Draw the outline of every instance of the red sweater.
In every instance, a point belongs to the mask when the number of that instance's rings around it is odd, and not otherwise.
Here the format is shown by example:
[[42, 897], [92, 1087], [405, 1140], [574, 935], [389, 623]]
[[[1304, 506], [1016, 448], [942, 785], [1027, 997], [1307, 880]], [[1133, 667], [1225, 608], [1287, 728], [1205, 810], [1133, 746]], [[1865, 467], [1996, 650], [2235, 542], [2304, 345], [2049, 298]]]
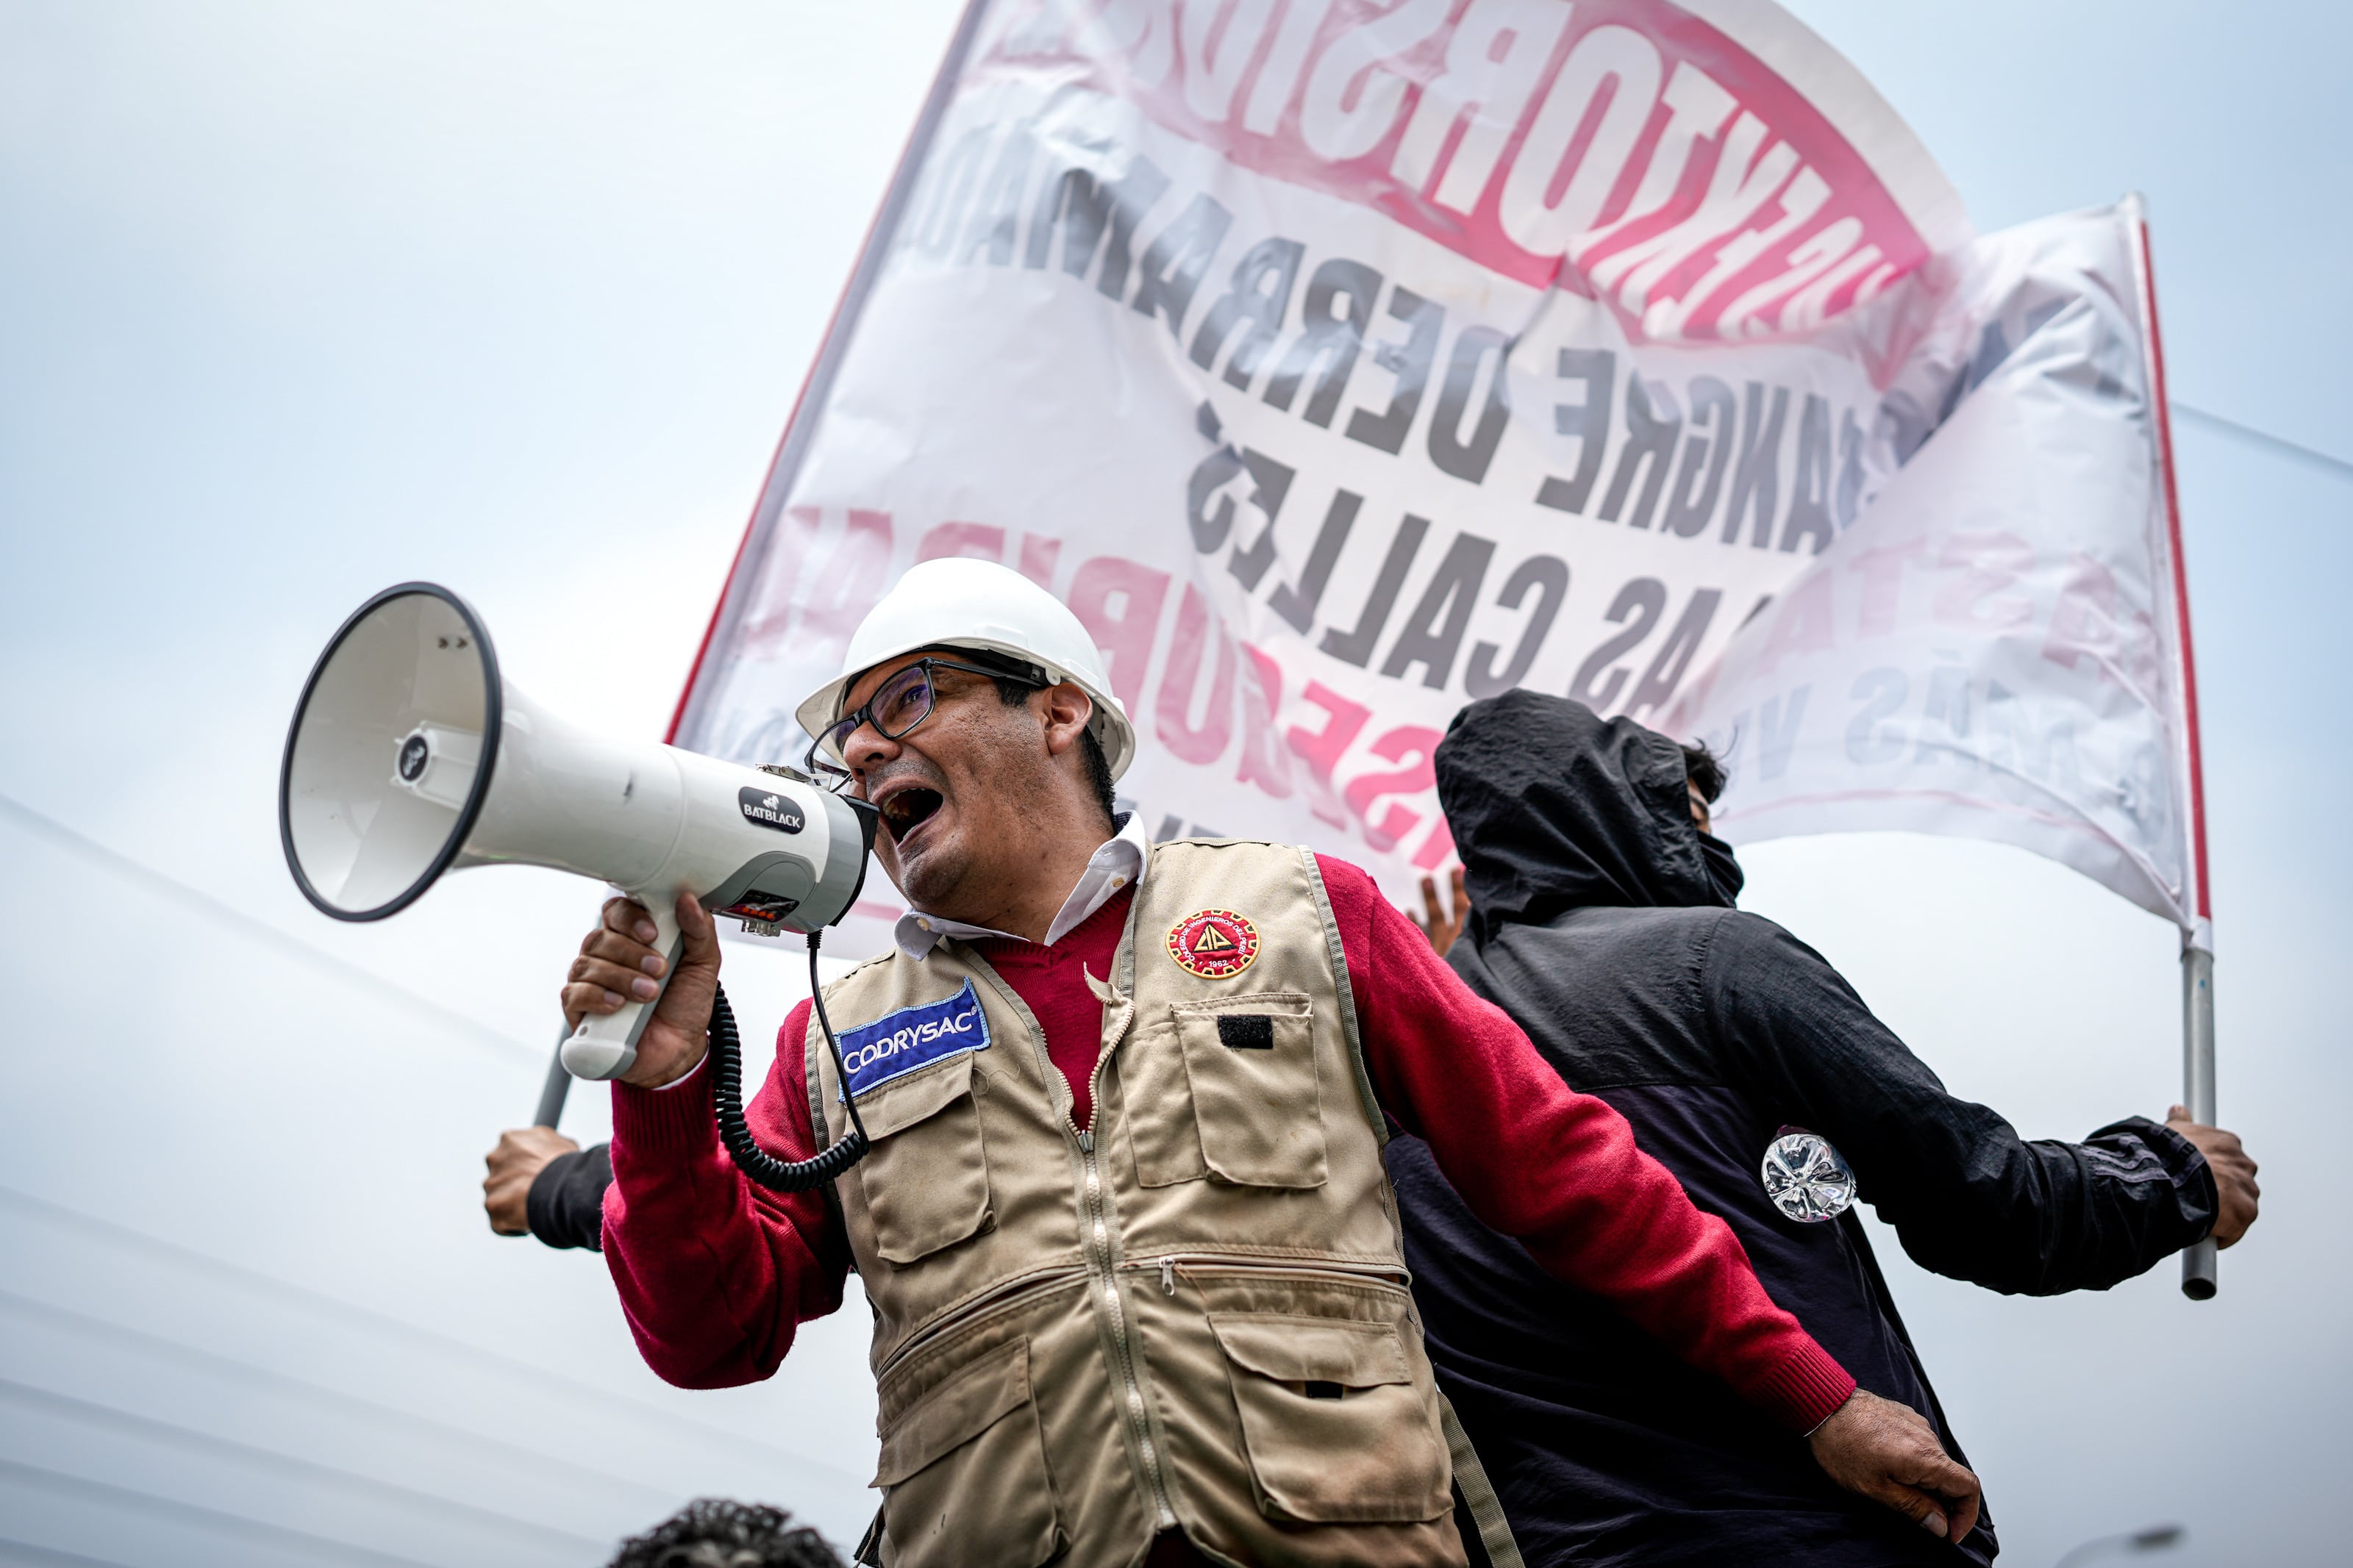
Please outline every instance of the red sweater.
[[[1571, 1286], [1602, 1296], [1691, 1365], [1714, 1374], [1792, 1430], [1810, 1430], [1846, 1400], [1856, 1384], [1761, 1288], [1738, 1241], [1722, 1221], [1695, 1208], [1670, 1173], [1637, 1148], [1627, 1122], [1601, 1100], [1572, 1091], [1503, 1012], [1472, 994], [1360, 868], [1318, 856], [1344, 946], [1368, 1072], [1387, 1113], [1423, 1140], [1472, 1212], [1494, 1229], [1518, 1238], [1543, 1267]], [[716, 1135], [708, 1072], [661, 1093], [617, 1085], [603, 1249], [644, 1359], [666, 1381], [687, 1387], [731, 1386], [770, 1376], [791, 1346], [797, 1325], [839, 1308], [850, 1258], [822, 1194], [776, 1194], [737, 1173]], [[1100, 1047], [1101, 1007], [1082, 970], [1107, 977], [1131, 896], [1123, 892], [1051, 948], [1010, 939], [975, 945], [1039, 1019], [1052, 1060], [1076, 1089], [1081, 1125], [1091, 1112], [1086, 1086]], [[746, 1112], [755, 1140], [781, 1159], [811, 1155], [804, 1050], [809, 1004], [802, 1002], [784, 1024], [774, 1069]]]

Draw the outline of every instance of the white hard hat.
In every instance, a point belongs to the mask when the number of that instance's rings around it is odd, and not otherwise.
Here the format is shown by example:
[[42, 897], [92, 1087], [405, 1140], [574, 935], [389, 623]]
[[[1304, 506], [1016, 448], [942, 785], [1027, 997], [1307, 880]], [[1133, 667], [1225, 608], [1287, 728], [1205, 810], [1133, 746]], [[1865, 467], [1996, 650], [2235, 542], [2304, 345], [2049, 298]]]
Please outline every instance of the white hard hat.
[[847, 647], [840, 676], [818, 689], [798, 705], [796, 717], [808, 734], [818, 735], [840, 716], [846, 692], [861, 674], [886, 660], [923, 648], [947, 647], [994, 652], [1041, 667], [1051, 679], [1077, 683], [1094, 707], [1089, 725], [1116, 781], [1134, 759], [1134, 731], [1121, 703], [1111, 694], [1095, 639], [1069, 608], [1029, 579], [1002, 565], [968, 557], [923, 561], [910, 569], [859, 625]]

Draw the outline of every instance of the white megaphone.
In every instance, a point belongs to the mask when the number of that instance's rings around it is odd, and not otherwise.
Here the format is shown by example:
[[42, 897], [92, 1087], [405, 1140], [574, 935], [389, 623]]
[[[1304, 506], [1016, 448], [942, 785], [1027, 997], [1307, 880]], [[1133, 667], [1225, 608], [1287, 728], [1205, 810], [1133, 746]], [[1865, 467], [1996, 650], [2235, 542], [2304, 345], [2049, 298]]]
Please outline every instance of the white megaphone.
[[[653, 742], [615, 741], [554, 721], [501, 679], [491, 639], [472, 609], [437, 584], [411, 582], [383, 591], [353, 613], [325, 648], [304, 689], [287, 739], [280, 791], [281, 840], [293, 878], [314, 906], [340, 921], [376, 921], [407, 907], [447, 869], [532, 863], [604, 880], [646, 906], [672, 973], [681, 944], [673, 908], [681, 892], [755, 931], [814, 932], [845, 915], [860, 892], [876, 826], [871, 807], [817, 787], [794, 770], [738, 765]], [[652, 1000], [586, 1018], [562, 1047], [562, 1063], [575, 1078], [609, 1079], [629, 1070]]]

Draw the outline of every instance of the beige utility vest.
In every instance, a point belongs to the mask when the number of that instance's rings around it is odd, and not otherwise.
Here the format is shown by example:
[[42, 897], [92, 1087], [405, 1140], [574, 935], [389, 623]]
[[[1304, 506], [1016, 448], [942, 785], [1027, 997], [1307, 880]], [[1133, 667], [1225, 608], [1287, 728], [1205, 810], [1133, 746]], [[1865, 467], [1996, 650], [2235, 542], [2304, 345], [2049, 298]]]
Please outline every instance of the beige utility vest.
[[[872, 1152], [836, 1185], [849, 1247], [876, 1318], [871, 1360], [880, 1384], [881, 1561], [897, 1568], [1032, 1568], [1061, 1554], [1089, 1567], [1137, 1563], [1157, 1532], [1176, 1526], [1211, 1557], [1239, 1564], [1461, 1564], [1464, 1552], [1451, 1517], [1449, 1430], [1411, 1307], [1394, 1205], [1381, 1162], [1382, 1121], [1362, 1062], [1342, 948], [1317, 865], [1308, 851], [1252, 841], [1176, 841], [1153, 847], [1109, 976], [1092, 976], [1105, 1002], [1090, 1128], [1072, 1125], [1072, 1098], [1028, 1007], [968, 944], [944, 940], [923, 962], [892, 952], [825, 988], [829, 1016], [843, 1038]], [[849, 1130], [834, 1066], [813, 1023], [807, 1047], [813, 1114], [830, 1142]], [[1466, 1494], [1488, 1501], [1464, 1445]]]

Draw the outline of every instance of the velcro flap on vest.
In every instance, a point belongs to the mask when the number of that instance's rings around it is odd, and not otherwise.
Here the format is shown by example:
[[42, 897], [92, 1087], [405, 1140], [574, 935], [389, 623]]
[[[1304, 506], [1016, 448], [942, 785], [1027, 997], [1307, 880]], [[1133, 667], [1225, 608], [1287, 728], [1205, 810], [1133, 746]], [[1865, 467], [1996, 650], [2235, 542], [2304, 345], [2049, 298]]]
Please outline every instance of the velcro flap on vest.
[[934, 1116], [970, 1093], [973, 1056], [969, 1052], [954, 1056], [934, 1066], [885, 1084], [859, 1097], [857, 1104], [870, 1138], [880, 1140]]
[[1263, 1376], [1284, 1383], [1333, 1383], [1355, 1389], [1411, 1381], [1404, 1348], [1393, 1325], [1313, 1317], [1212, 1314], [1211, 1327], [1230, 1362]]
[[989, 1353], [921, 1396], [892, 1425], [881, 1446], [877, 1472], [871, 1485], [878, 1488], [898, 1485], [962, 1445], [976, 1437], [1001, 1418], [1028, 1403], [1032, 1396], [1027, 1340], [1018, 1340]]

